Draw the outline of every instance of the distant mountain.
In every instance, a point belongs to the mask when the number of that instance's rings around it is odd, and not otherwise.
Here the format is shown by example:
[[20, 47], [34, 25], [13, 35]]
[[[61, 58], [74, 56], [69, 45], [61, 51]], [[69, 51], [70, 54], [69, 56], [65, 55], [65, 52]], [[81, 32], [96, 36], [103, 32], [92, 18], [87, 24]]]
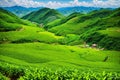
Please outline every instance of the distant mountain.
[[71, 13], [78, 12], [83, 13], [87, 13], [94, 10], [99, 10], [101, 8], [93, 7], [85, 7], [81, 6], [77, 6], [75, 7], [68, 7], [58, 8], [57, 10], [61, 13], [65, 15], [70, 15]]
[[7, 10], [15, 14], [20, 17], [21, 17], [33, 11], [36, 11], [42, 8], [43, 7], [31, 8], [33, 7], [28, 8], [20, 6], [13, 6], [11, 7], [3, 7], [3, 9]]
[[41, 23], [45, 24], [49, 22], [53, 21], [57, 19], [59, 19], [63, 17], [63, 15], [62, 15], [57, 11], [53, 9], [48, 8], [44, 8], [37, 11], [34, 11], [22, 17], [24, 19], [26, 19], [33, 22]]

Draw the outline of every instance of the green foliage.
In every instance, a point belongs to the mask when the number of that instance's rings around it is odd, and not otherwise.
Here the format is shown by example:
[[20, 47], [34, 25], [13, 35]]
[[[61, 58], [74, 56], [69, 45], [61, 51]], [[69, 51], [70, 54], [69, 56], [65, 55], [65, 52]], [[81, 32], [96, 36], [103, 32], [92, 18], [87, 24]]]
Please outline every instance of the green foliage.
[[74, 69], [68, 69], [70, 70], [66, 69], [67, 70], [61, 69], [62, 70], [53, 71], [49, 69], [45, 69], [41, 70], [36, 69], [36, 71], [35, 69], [33, 73], [33, 71], [27, 72], [28, 73], [24, 76], [20, 78], [20, 80], [27, 79], [32, 79], [37, 80], [35, 79], [45, 80], [43, 79], [48, 80], [68, 80], [66, 79], [73, 80], [82, 80], [80, 79], [90, 80], [94, 79], [95, 80], [102, 79], [100, 80], [109, 79], [120, 79], [120, 77], [119, 73], [112, 73], [104, 72], [98, 73], [90, 71], [88, 72], [81, 72], [80, 70]]
[[[19, 67], [14, 66], [12, 65], [6, 64], [2, 63], [4, 64], [0, 64], [0, 73], [2, 73], [2, 75], [6, 76], [12, 80], [17, 80], [19, 77], [24, 75], [25, 73], [23, 69]], [[8, 80], [8, 79], [3, 78], [3, 79]]]
[[7, 78], [2, 74], [0, 72], [0, 80], [8, 80], [8, 78]]

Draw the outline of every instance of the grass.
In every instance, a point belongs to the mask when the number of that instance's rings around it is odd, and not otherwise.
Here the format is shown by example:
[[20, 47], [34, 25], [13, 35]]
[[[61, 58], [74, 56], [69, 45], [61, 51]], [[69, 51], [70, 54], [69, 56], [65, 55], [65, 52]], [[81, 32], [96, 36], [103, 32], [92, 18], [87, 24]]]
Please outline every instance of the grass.
[[45, 31], [43, 31], [45, 30], [37, 27], [24, 26], [24, 24], [21, 29], [17, 31], [2, 32], [0, 32], [0, 38], [1, 42], [9, 42], [9, 41], [14, 43], [25, 42], [40, 42], [53, 43], [57, 42], [58, 39], [63, 37], [56, 36], [52, 33]]
[[41, 42], [48, 43], [63, 44], [76, 44], [80, 42], [79, 40], [79, 36], [78, 35], [70, 34], [66, 35], [66, 37], [62, 36], [57, 36], [53, 33], [46, 31], [44, 29], [37, 27], [33, 27], [29, 26], [21, 25], [21, 29], [19, 29], [15, 31], [4, 32], [0, 32], [0, 42], [3, 43], [7, 43], [11, 42], [14, 43], [18, 43], [33, 42]]

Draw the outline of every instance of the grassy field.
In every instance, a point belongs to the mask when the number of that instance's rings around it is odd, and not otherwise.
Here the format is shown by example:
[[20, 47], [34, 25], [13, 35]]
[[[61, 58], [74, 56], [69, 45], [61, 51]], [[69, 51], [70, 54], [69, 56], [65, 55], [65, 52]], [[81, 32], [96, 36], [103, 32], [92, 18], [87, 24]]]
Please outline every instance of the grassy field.
[[0, 32], [0, 39], [1, 43], [5, 43], [10, 42], [16, 43], [31, 42], [40, 42], [53, 43], [57, 42], [58, 39], [63, 37], [57, 36], [56, 36], [52, 33], [45, 31], [44, 30], [44, 29], [38, 27], [34, 27], [26, 26], [23, 25], [21, 29], [17, 31], [2, 32]]
[[[106, 69], [109, 68], [119, 68], [119, 60], [119, 52], [115, 51], [102, 51], [94, 49], [90, 49], [82, 48], [75, 46], [68, 46], [62, 45], [48, 44], [35, 42], [33, 43], [15, 44], [1, 44], [0, 46], [1, 56], [1, 60], [8, 62], [12, 62], [16, 64], [19, 64], [24, 65], [29, 64], [33, 64], [38, 65], [36, 64], [43, 63], [41, 66], [45, 64], [45, 65], [48, 64], [48, 66], [53, 63], [55, 65], [60, 65], [60, 63], [64, 63], [78, 67], [80, 66], [95, 67], [101, 68], [105, 67]], [[118, 66], [114, 67], [115, 66], [111, 64], [115, 64], [118, 65]], [[108, 56], [108, 59], [105, 61], [104, 61], [107, 56]], [[68, 66], [66, 65], [65, 65], [61, 64], [61, 66]], [[19, 63], [15, 61], [20, 61]], [[21, 64], [21, 62], [25, 62], [23, 63]], [[100, 66], [103, 65], [105, 66]], [[9, 59], [6, 59], [7, 58]]]

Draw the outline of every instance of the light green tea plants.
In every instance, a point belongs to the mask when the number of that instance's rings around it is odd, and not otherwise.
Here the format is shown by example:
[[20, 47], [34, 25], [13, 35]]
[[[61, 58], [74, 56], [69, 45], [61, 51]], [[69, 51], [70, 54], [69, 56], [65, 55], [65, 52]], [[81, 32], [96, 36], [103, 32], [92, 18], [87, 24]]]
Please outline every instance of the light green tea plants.
[[[1, 75], [0, 73], [0, 78], [4, 80], [8, 80], [7, 79], [6, 77], [10, 78], [10, 79], [15, 80], [32, 80], [30, 79], [35, 80], [119, 80], [120, 78], [120, 73], [118, 72], [108, 72], [104, 71], [100, 72], [96, 72], [91, 70], [85, 71], [80, 70], [82, 69], [68, 68], [70, 69], [66, 68], [62, 68], [62, 67], [55, 70], [56, 69], [44, 68], [37, 68], [33, 67], [23, 66], [14, 65], [6, 63], [2, 63], [1, 65], [0, 63], [0, 69]], [[7, 76], [5, 77], [3, 76]]]

